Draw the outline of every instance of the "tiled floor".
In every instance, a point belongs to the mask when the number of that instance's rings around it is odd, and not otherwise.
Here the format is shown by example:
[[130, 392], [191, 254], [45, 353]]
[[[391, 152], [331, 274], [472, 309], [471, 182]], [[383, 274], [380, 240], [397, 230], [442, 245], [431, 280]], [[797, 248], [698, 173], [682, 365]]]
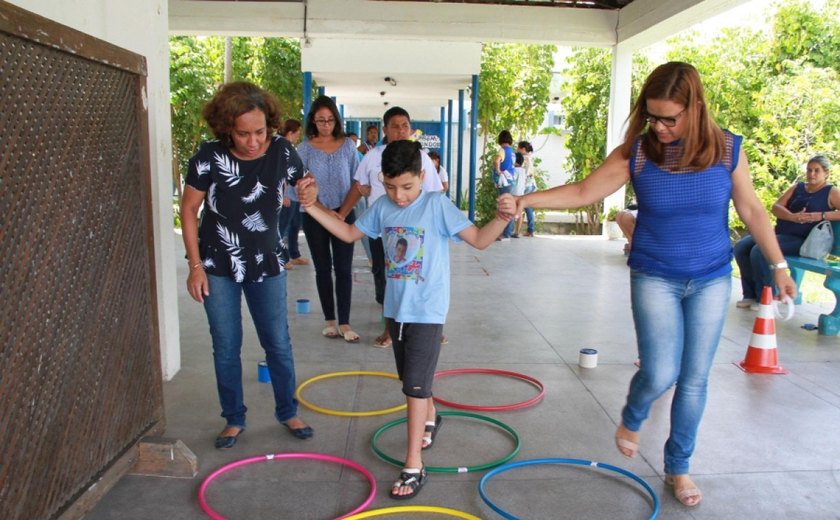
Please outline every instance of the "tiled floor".
[[[692, 510], [679, 505], [662, 481], [663, 447], [668, 427], [669, 395], [659, 399], [643, 428], [640, 457], [627, 461], [613, 447], [613, 435], [636, 357], [623, 243], [594, 238], [544, 236], [495, 244], [483, 252], [462, 244], [452, 246], [452, 302], [439, 369], [482, 367], [514, 371], [539, 379], [545, 386], [545, 399], [530, 408], [483, 414], [512, 427], [521, 438], [521, 449], [514, 459], [570, 458], [600, 461], [626, 469], [647, 481], [661, 501], [660, 519], [840, 519], [840, 337], [823, 337], [800, 327], [832, 306], [802, 305], [791, 322], [777, 321], [778, 356], [790, 374], [777, 376], [746, 374], [732, 363], [744, 358], [756, 313], [735, 309], [737, 279], [733, 284], [732, 305], [712, 373], [708, 403], [692, 465], [694, 479], [705, 495], [702, 504]], [[314, 439], [301, 443], [273, 420], [270, 386], [256, 381], [260, 349], [249, 321], [243, 354], [249, 427], [233, 450], [214, 450], [213, 439], [221, 428], [206, 321], [202, 309], [182, 291], [180, 311], [183, 369], [164, 386], [168, 437], [180, 439], [198, 456], [200, 470], [196, 479], [125, 476], [87, 516], [91, 519], [206, 519], [197, 500], [198, 487], [208, 474], [231, 461], [268, 453], [315, 452], [354, 460], [374, 473], [378, 487], [372, 508], [408, 505], [428, 505], [451, 508], [487, 519], [501, 518], [479, 497], [478, 484], [484, 472], [433, 473], [418, 498], [408, 503], [391, 501], [386, 492], [399, 471], [373, 454], [370, 443], [373, 432], [402, 414], [354, 418], [326, 415], [301, 407], [300, 414], [317, 430]], [[326, 519], [341, 516], [366, 499], [369, 485], [356, 472], [323, 462], [283, 459], [237, 468], [218, 477], [208, 489], [208, 502], [223, 516], [234, 519]], [[637, 484], [615, 473], [583, 466], [541, 464], [500, 473], [487, 483], [487, 493], [501, 508], [522, 519], [643, 519], [652, 515], [651, 497]], [[321, 337], [322, 322], [312, 266], [298, 267], [288, 274], [291, 328], [299, 383], [327, 372], [354, 370], [394, 371], [391, 351], [370, 347], [381, 326], [365, 257], [357, 255], [351, 322], [363, 341], [354, 345]], [[434, 448], [424, 454], [427, 465], [454, 467], [486, 464], [511, 452], [515, 446], [510, 434], [492, 423], [458, 416], [446, 418]], [[319, 406], [342, 410], [375, 410], [400, 404], [399, 383], [383, 377], [353, 377], [326, 379], [308, 386], [303, 397]], [[514, 378], [481, 374], [449, 376], [436, 381], [436, 394], [445, 399], [487, 405], [518, 402], [536, 395], [534, 386]], [[402, 456], [402, 424], [381, 434], [380, 448], [396, 457]], [[599, 350], [598, 368], [582, 369], [576, 365], [582, 346]], [[301, 297], [313, 301], [310, 315], [296, 315], [293, 301]], [[446, 518], [438, 514], [403, 513], [388, 518]]]

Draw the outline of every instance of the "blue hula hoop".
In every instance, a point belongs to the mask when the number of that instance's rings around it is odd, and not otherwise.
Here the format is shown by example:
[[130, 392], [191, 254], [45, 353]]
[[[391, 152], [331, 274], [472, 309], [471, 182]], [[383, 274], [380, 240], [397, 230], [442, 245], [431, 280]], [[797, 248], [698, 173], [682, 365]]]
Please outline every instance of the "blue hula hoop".
[[485, 485], [488, 480], [495, 475], [516, 468], [526, 466], [548, 464], [567, 464], [593, 467], [616, 472], [633, 480], [642, 486], [649, 494], [653, 501], [653, 511], [647, 520], [655, 520], [660, 510], [660, 503], [657, 495], [651, 487], [643, 479], [631, 472], [619, 467], [604, 463], [580, 459], [564, 458], [541, 458], [514, 462], [500, 466], [486, 473], [481, 479], [479, 485], [480, 496], [487, 505], [497, 513], [508, 520], [521, 520], [521, 519], [503, 510], [490, 500], [485, 493]]

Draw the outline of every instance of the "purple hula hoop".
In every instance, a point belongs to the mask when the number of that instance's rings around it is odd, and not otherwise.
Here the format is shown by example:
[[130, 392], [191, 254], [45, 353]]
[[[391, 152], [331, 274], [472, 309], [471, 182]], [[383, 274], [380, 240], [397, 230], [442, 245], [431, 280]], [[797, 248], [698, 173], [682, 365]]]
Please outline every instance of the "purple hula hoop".
[[227, 518], [221, 515], [211, 508], [205, 498], [205, 492], [210, 483], [219, 475], [234, 468], [258, 462], [270, 461], [276, 459], [308, 459], [335, 463], [349, 467], [363, 474], [370, 484], [370, 494], [362, 504], [355, 509], [336, 518], [339, 520], [353, 515], [363, 511], [373, 502], [376, 492], [376, 483], [373, 474], [368, 470], [354, 461], [326, 454], [297, 452], [269, 454], [242, 459], [228, 464], [216, 470], [206, 477], [199, 488], [198, 499], [201, 507], [206, 514], [215, 520], [227, 520]]

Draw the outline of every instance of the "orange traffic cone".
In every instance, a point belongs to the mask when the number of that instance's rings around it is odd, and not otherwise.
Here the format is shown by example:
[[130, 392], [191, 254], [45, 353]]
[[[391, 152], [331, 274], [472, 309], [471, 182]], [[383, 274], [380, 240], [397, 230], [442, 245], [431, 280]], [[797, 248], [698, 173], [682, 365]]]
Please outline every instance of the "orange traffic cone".
[[772, 287], [764, 286], [761, 297], [758, 314], [755, 320], [753, 331], [745, 358], [738, 366], [747, 373], [777, 374], [786, 374], [787, 370], [778, 364], [777, 356], [774, 313], [772, 305]]

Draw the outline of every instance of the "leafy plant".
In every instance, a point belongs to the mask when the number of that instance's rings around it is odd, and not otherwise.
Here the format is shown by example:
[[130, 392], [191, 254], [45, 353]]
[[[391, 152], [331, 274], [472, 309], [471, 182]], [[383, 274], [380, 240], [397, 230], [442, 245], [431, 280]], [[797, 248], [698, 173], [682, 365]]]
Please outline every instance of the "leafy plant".
[[[580, 48], [574, 50], [572, 56], [567, 60], [568, 67], [564, 72], [565, 77], [570, 78], [563, 84], [567, 94], [561, 102], [566, 116], [566, 135], [565, 144], [569, 152], [565, 165], [570, 174], [570, 182], [580, 182], [594, 170], [607, 156], [606, 143], [609, 95], [612, 59], [609, 50], [592, 48]], [[587, 234], [598, 234], [603, 212], [603, 201], [597, 202], [577, 209], [576, 229], [582, 233]], [[646, 58], [638, 54], [634, 57], [633, 70], [633, 96], [641, 89], [641, 84], [651, 67]], [[625, 195], [629, 199], [632, 195], [632, 191]]]
[[549, 89], [552, 77], [552, 69], [556, 45], [491, 43], [483, 45], [477, 118], [485, 152], [479, 160], [479, 177], [476, 189], [476, 219], [479, 226], [494, 218], [496, 211], [496, 190], [492, 178], [493, 157], [496, 153], [495, 139], [502, 130], [509, 130], [514, 137], [514, 144], [536, 134], [544, 118], [550, 94]]

